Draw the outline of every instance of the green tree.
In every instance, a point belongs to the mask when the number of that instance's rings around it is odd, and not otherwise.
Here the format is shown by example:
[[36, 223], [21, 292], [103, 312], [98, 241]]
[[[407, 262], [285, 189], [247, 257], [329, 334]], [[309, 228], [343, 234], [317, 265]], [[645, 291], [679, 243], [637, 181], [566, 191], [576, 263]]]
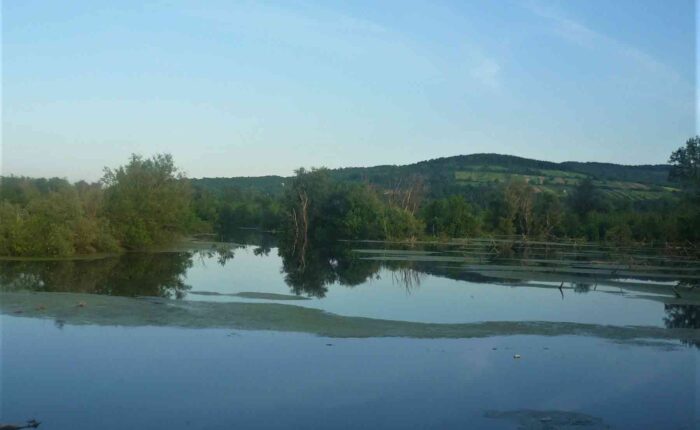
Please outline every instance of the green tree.
[[462, 196], [452, 196], [447, 198], [432, 201], [423, 208], [421, 212], [421, 216], [426, 225], [426, 230], [429, 234], [438, 235], [443, 235], [454, 238], [475, 236], [478, 232], [478, 220], [473, 209]]
[[504, 194], [510, 210], [510, 216], [515, 228], [516, 233], [526, 236], [530, 236], [533, 232], [534, 218], [533, 210], [535, 189], [523, 179], [515, 179], [508, 182]]
[[670, 155], [669, 162], [672, 166], [669, 175], [670, 179], [678, 181], [687, 186], [694, 188], [700, 188], [700, 136], [696, 136], [687, 140], [685, 146], [678, 149]]
[[104, 212], [122, 246], [128, 249], [141, 249], [170, 242], [183, 233], [191, 213], [190, 203], [191, 199], [190, 185], [182, 172], [175, 167], [171, 154], [159, 154], [147, 159], [133, 154], [128, 164], [114, 169], [106, 168], [102, 181], [106, 186]]
[[602, 198], [599, 192], [590, 178], [584, 178], [573, 190], [570, 196], [569, 203], [572, 210], [581, 217], [584, 217], [593, 211], [603, 209]]
[[85, 196], [81, 196], [75, 187], [69, 187], [41, 194], [34, 194], [25, 206], [4, 201], [0, 205], [0, 254], [20, 256], [68, 256], [76, 254], [87, 254], [97, 252], [110, 252], [118, 249], [118, 245], [110, 233], [106, 221], [91, 211], [90, 201]]
[[422, 221], [414, 216], [409, 210], [393, 205], [386, 205], [384, 211], [385, 215], [383, 220], [384, 226], [385, 238], [390, 239], [412, 239], [420, 237], [425, 228], [425, 226]]
[[504, 188], [499, 188], [496, 192], [492, 194], [487, 213], [486, 218], [488, 226], [493, 233], [507, 236], [515, 234], [514, 218], [516, 210], [512, 202], [506, 199], [505, 196]]
[[534, 210], [534, 221], [536, 234], [543, 237], [553, 237], [561, 235], [563, 218], [564, 218], [564, 210], [558, 196], [552, 192], [544, 191], [535, 195]]
[[683, 198], [676, 211], [676, 230], [681, 241], [700, 241], [700, 136], [696, 136], [687, 140], [685, 147], [682, 147], [672, 153], [669, 160], [672, 165], [670, 173], [670, 179], [681, 183], [685, 190]]
[[334, 238], [347, 239], [382, 239], [386, 237], [384, 227], [384, 206], [374, 191], [364, 184], [360, 185], [338, 185], [335, 190], [329, 197], [323, 207], [323, 214], [326, 221], [322, 226], [323, 236], [330, 239]]
[[19, 242], [23, 220], [26, 216], [20, 205], [11, 203], [6, 200], [0, 201], [0, 255], [22, 255], [21, 245]]
[[327, 168], [315, 168], [308, 170], [301, 168], [295, 171], [295, 176], [289, 184], [285, 184], [285, 189], [283, 200], [287, 215], [287, 220], [285, 227], [286, 233], [292, 237], [293, 249], [298, 246], [301, 250], [300, 255], [304, 256], [310, 240], [313, 240], [316, 227], [322, 224], [322, 209], [328, 197], [332, 191], [332, 185]]

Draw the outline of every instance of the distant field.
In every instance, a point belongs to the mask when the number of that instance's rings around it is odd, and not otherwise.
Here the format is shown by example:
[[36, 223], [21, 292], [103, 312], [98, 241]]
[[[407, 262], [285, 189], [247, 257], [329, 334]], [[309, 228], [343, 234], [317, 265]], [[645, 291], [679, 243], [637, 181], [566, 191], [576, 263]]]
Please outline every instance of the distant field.
[[[528, 174], [511, 173], [499, 166], [475, 166], [474, 168], [455, 172], [455, 181], [461, 185], [483, 185], [504, 183], [514, 179], [522, 179], [539, 190], [546, 190], [564, 195], [588, 176], [584, 174], [555, 170], [536, 170]], [[610, 197], [635, 201], [657, 199], [676, 191], [675, 188], [650, 185], [635, 182], [594, 180], [593, 184]]]
[[[427, 160], [407, 165], [385, 165], [366, 167], [349, 167], [329, 170], [331, 178], [337, 181], [351, 183], [369, 183], [379, 188], [390, 189], [419, 177], [430, 185], [428, 197], [444, 197], [446, 193], [454, 192], [454, 186], [472, 186], [485, 187], [504, 183], [513, 178], [522, 178], [539, 190], [548, 190], [563, 196], [587, 177], [595, 178], [595, 185], [612, 197], [634, 201], [653, 199], [670, 195], [676, 191], [668, 180], [670, 165], [652, 165], [630, 166], [608, 163], [584, 162], [569, 162], [557, 163], [499, 154], [471, 154]], [[279, 176], [257, 177], [204, 178], [191, 180], [197, 188], [219, 193], [231, 188], [254, 191], [275, 196], [281, 195], [284, 190], [284, 183], [292, 178]]]
[[503, 183], [515, 178], [523, 179], [527, 182], [533, 185], [544, 185], [575, 186], [586, 176], [574, 173], [564, 172], [560, 175], [552, 173], [556, 171], [548, 171], [550, 174], [544, 174], [539, 175], [511, 173], [503, 171], [489, 171], [475, 170], [473, 171], [459, 171], [455, 172], [455, 179], [459, 182], [470, 183], [468, 182], [485, 183]]

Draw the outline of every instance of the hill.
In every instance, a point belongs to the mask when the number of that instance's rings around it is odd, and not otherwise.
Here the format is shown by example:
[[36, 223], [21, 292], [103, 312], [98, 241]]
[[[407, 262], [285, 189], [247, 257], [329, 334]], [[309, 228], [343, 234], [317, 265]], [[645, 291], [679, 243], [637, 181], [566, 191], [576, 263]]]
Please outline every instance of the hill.
[[[385, 165], [369, 167], [350, 167], [330, 170], [331, 176], [338, 181], [351, 182], [367, 182], [381, 188], [394, 189], [419, 181], [426, 185], [429, 197], [440, 197], [452, 194], [469, 194], [491, 188], [514, 178], [521, 178], [539, 189], [565, 194], [584, 179], [590, 178], [596, 186], [611, 197], [635, 201], [661, 198], [675, 191], [668, 179], [669, 165], [639, 165], [635, 166], [592, 162], [566, 162], [558, 163], [498, 154], [473, 154], [433, 159], [407, 165]], [[276, 196], [282, 192], [284, 182], [289, 179], [281, 176], [258, 177], [206, 178], [192, 180], [195, 186], [215, 192], [230, 188], [238, 188], [242, 190], [252, 190]]]

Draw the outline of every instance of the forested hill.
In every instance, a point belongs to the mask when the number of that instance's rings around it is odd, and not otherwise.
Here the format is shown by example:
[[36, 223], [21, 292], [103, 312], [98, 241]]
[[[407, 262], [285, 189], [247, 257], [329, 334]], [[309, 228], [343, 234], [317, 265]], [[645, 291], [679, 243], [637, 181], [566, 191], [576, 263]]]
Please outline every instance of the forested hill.
[[[426, 184], [432, 197], [440, 197], [478, 188], [488, 188], [520, 176], [534, 186], [563, 193], [587, 177], [593, 179], [598, 186], [612, 196], [641, 200], [658, 197], [672, 190], [668, 181], [669, 165], [649, 165], [631, 166], [608, 163], [586, 162], [566, 162], [558, 163], [498, 154], [473, 154], [433, 159], [403, 166], [387, 165], [368, 167], [352, 167], [329, 170], [331, 175], [336, 180], [347, 182], [366, 182], [382, 188], [391, 189], [405, 186], [407, 182], [421, 181]], [[256, 191], [275, 196], [282, 192], [284, 182], [290, 179], [279, 176], [263, 176], [258, 177], [207, 178], [193, 179], [194, 186], [216, 192], [231, 188]]]
[[196, 187], [208, 190], [214, 192], [222, 192], [227, 189], [234, 188], [241, 190], [251, 190], [275, 196], [281, 194], [283, 188], [283, 184], [287, 178], [281, 176], [269, 175], [270, 176], [250, 177], [238, 177], [224, 178], [220, 177], [210, 178], [191, 179], [191, 181]]

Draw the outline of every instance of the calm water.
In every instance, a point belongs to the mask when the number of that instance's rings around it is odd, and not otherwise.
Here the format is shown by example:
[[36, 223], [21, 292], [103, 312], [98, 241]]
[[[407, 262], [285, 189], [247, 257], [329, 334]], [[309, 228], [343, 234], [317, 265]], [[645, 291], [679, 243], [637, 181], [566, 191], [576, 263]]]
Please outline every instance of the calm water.
[[447, 246], [352, 243], [309, 251], [302, 256], [265, 238], [256, 238], [255, 244], [229, 247], [202, 244], [167, 253], [136, 254], [93, 260], [36, 262], [0, 261], [1, 357], [0, 422], [20, 423], [35, 417], [45, 429], [415, 428], [623, 428], [695, 429], [700, 423], [700, 288], [692, 289], [700, 275], [700, 264], [695, 259], [652, 250], [575, 247], [535, 243], [506, 252], [487, 242], [467, 242]]

